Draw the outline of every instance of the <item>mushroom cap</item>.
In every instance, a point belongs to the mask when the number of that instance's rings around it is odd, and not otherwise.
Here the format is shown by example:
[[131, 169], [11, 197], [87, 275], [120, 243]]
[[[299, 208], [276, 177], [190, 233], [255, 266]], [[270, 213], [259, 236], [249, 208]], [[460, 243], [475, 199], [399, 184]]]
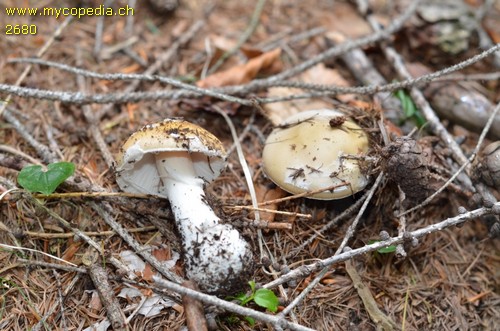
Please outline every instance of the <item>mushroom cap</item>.
[[225, 166], [227, 154], [221, 142], [212, 134], [203, 128], [179, 118], [170, 118], [163, 121], [145, 126], [131, 135], [121, 148], [117, 157], [116, 178], [118, 184], [123, 191], [134, 193], [150, 194], [164, 196], [158, 191], [161, 186], [160, 176], [156, 167], [155, 155], [164, 152], [185, 152], [190, 154], [196, 175], [208, 183], [218, 177]]
[[362, 156], [368, 151], [369, 145], [368, 137], [360, 127], [351, 120], [343, 118], [344, 114], [338, 111], [330, 109], [322, 109], [300, 112], [286, 119], [284, 123], [274, 129], [267, 139], [263, 151], [263, 170], [271, 180], [283, 189], [291, 193], [295, 194], [327, 188], [333, 185], [341, 185], [345, 181], [351, 184], [339, 187], [332, 191], [326, 191], [308, 196], [308, 198], [322, 200], [340, 199], [351, 195], [365, 188], [368, 182], [367, 178], [362, 174], [357, 160], [339, 157], [351, 155]]

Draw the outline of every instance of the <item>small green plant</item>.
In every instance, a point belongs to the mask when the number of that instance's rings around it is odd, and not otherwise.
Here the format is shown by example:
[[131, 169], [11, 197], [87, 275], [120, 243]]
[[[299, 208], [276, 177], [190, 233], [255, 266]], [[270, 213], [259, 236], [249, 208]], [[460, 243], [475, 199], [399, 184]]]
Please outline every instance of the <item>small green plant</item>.
[[[389, 245], [391, 246], [384, 247], [377, 250], [377, 252], [381, 254], [385, 254], [392, 253], [396, 251], [396, 246], [394, 245]], [[381, 241], [379, 240], [371, 240], [367, 243], [371, 244], [376, 243]]]
[[[230, 299], [238, 300], [240, 305], [244, 306], [253, 301], [253, 302], [259, 306], [267, 309], [272, 312], [277, 312], [279, 301], [277, 297], [271, 290], [262, 288], [256, 290], [256, 285], [255, 281], [249, 281], [248, 283], [251, 289], [250, 296], [244, 293], [240, 294], [235, 297], [230, 297]], [[243, 318], [252, 326], [256, 325], [255, 324], [255, 320], [252, 318], [247, 316]]]
[[32, 165], [24, 167], [19, 173], [17, 180], [20, 186], [32, 193], [37, 192], [47, 195], [53, 193], [61, 183], [62, 183], [74, 173], [75, 169], [75, 164], [68, 162], [56, 162], [48, 165], [46, 170], [39, 165]]
[[405, 116], [404, 121], [408, 119], [414, 120], [416, 124], [420, 129], [423, 125], [427, 122], [423, 116], [416, 106], [408, 92], [404, 90], [397, 90], [394, 94], [397, 99], [399, 99], [402, 105], [402, 109]]

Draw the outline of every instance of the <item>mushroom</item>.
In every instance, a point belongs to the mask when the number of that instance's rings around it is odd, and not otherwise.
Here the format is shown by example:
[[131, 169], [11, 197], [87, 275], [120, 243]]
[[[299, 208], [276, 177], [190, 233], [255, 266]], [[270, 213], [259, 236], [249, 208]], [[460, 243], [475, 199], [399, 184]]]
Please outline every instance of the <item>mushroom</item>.
[[[365, 188], [368, 182], [367, 177], [362, 174], [357, 160], [349, 156], [363, 156], [368, 150], [369, 144], [367, 136], [359, 126], [345, 117], [343, 113], [330, 109], [320, 109], [301, 112], [291, 116], [273, 130], [267, 139], [263, 151], [263, 170], [272, 181], [286, 191], [295, 194], [312, 191], [326, 190], [307, 197], [312, 199], [325, 200], [340, 199], [351, 195]], [[327, 189], [335, 185], [339, 186], [332, 190]]]
[[230, 224], [223, 224], [208, 203], [204, 193], [204, 185], [213, 181], [225, 167], [227, 155], [221, 142], [211, 133], [196, 125], [178, 118], [174, 118], [146, 126], [131, 135], [121, 148], [116, 169], [116, 180], [121, 189], [128, 192], [150, 194], [168, 199], [175, 218], [177, 228], [182, 238], [186, 274], [189, 279], [195, 281], [201, 289], [211, 293], [228, 293], [247, 281], [253, 272], [252, 253], [248, 244]]

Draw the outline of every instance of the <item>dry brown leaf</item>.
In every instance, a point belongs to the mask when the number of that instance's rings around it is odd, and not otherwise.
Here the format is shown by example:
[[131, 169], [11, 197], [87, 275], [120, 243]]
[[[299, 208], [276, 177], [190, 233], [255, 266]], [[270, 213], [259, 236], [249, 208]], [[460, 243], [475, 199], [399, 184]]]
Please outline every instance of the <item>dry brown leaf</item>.
[[274, 62], [278, 61], [281, 53], [281, 49], [275, 49], [250, 60], [247, 63], [235, 66], [227, 70], [213, 74], [197, 82], [197, 86], [204, 88], [243, 84], [248, 82], [255, 78], [259, 72], [272, 66]]
[[[339, 32], [350, 38], [358, 38], [372, 33], [372, 29], [365, 19], [355, 10], [353, 10], [353, 6], [350, 4], [342, 2], [336, 2], [331, 11], [324, 11], [318, 18], [320, 23], [329, 31], [334, 31]], [[335, 16], [335, 20], [331, 18]]]
[[81, 242], [72, 242], [72, 240], [68, 240], [69, 246], [68, 244], [68, 248], [65, 251], [62, 257], [63, 260], [68, 261], [73, 261], [73, 259], [75, 255], [78, 251], [81, 245]]
[[102, 308], [102, 303], [100, 299], [99, 294], [97, 290], [93, 290], [95, 291], [92, 291], [90, 302], [89, 301], [88, 306], [90, 310], [91, 311], [95, 313], [100, 311]]
[[134, 73], [138, 72], [141, 68], [141, 66], [139, 64], [135, 63], [131, 65], [123, 68], [122, 70], [121, 68], [121, 73], [126, 74]]
[[[256, 185], [255, 190], [257, 200], [259, 203], [262, 202], [269, 201], [281, 198], [288, 194], [279, 187], [271, 188], [271, 189], [264, 185]], [[261, 220], [269, 222], [273, 222], [276, 214], [268, 212], [263, 212], [259, 212]], [[275, 204], [266, 205], [265, 208], [272, 210], [278, 210], [278, 204], [274, 203]]]
[[491, 16], [486, 17], [483, 24], [486, 31], [494, 43], [499, 43], [500, 41], [500, 28], [498, 22], [498, 17], [495, 18], [493, 15]]
[[[171, 259], [171, 253], [170, 249], [166, 248], [159, 248], [161, 249], [156, 249], [152, 251], [152, 255], [160, 262], [167, 261]], [[152, 281], [153, 277], [156, 273], [157, 272], [153, 270], [153, 268], [150, 264], [146, 264], [144, 269], [142, 273], [142, 278], [147, 281]]]

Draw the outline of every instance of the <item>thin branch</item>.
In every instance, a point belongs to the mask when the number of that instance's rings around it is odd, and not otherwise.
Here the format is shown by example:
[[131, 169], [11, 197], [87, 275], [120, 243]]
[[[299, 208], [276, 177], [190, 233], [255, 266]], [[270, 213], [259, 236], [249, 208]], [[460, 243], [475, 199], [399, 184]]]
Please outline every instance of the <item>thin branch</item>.
[[306, 247], [307, 247], [318, 237], [323, 234], [344, 219], [354, 214], [354, 213], [361, 205], [366, 199], [371, 191], [367, 191], [361, 197], [345, 210], [326, 224], [312, 235], [298, 246], [293, 248], [293, 250], [286, 256], [289, 258], [302, 251]]
[[[427, 84], [440, 77], [465, 68], [483, 59], [500, 50], [500, 43], [493, 47], [471, 58], [450, 67], [433, 73], [391, 84], [355, 87], [343, 87], [295, 82], [283, 81], [266, 81], [256, 80], [246, 85], [227, 87], [213, 90], [200, 88], [185, 84], [191, 88], [186, 90], [146, 92], [115, 93], [84, 95], [80, 93], [73, 92], [55, 91], [21, 87], [5, 84], [0, 84], [0, 91], [24, 97], [61, 101], [67, 103], [83, 104], [94, 103], [98, 104], [136, 102], [145, 100], [175, 99], [205, 95], [212, 96], [219, 99], [251, 106], [257, 103], [261, 104], [323, 96], [333, 96], [339, 94], [373, 94], [381, 92], [393, 91], [419, 85]], [[34, 63], [57, 67], [62, 70], [66, 70], [76, 74], [100, 79], [119, 80], [163, 81], [168, 84], [175, 80], [166, 77], [135, 74], [101, 74], [56, 63], [34, 59], [12, 59], [7, 62], [19, 62]], [[262, 98], [244, 99], [232, 96], [226, 93], [248, 93], [272, 86], [295, 87], [319, 91], [315, 93], [299, 94], [276, 98]]]
[[31, 134], [29, 130], [8, 110], [6, 108], [3, 112], [3, 116], [6, 121], [11, 124], [18, 133], [28, 144], [32, 146], [45, 163], [52, 163], [58, 160], [57, 156], [46, 146], [37, 141]]
[[[204, 303], [209, 305], [213, 305], [230, 312], [243, 316], [247, 316], [271, 324], [275, 327], [289, 328], [290, 330], [305, 331], [314, 331], [314, 330], [295, 323], [292, 323], [280, 316], [263, 313], [249, 308], [243, 307], [237, 304], [220, 299], [215, 296], [209, 295], [184, 287], [181, 285], [153, 276], [155, 283], [155, 285], [177, 293], [181, 295], [186, 295]], [[125, 279], [122, 280], [125, 282], [149, 288], [157, 289], [157, 287], [152, 287], [148, 285], [135, 282], [131, 282]]]
[[345, 262], [345, 269], [352, 281], [353, 285], [356, 289], [360, 298], [362, 299], [363, 304], [371, 319], [377, 326], [377, 330], [386, 331], [391, 331], [398, 328], [394, 321], [381, 311], [378, 307], [377, 303], [372, 294], [369, 287], [364, 284], [355, 267], [350, 260]]
[[27, 251], [35, 253], [39, 253], [48, 257], [52, 259], [66, 263], [74, 267], [77, 267], [77, 265], [76, 265], [71, 262], [65, 260], [53, 255], [46, 253], [42, 251], [37, 250], [24, 247], [20, 247], [8, 245], [6, 244], [0, 243], [0, 247], [7, 249], [18, 250], [23, 251]]
[[[155, 75], [141, 74], [130, 74], [112, 73], [102, 74], [91, 71], [54, 62], [37, 59], [15, 59], [11, 62], [23, 62], [49, 66], [78, 75], [98, 79], [114, 81], [119, 80], [135, 80], [151, 82], [159, 82], [201, 95], [207, 95], [216, 98], [249, 106], [253, 105], [251, 101], [235, 97], [225, 94], [187, 84], [173, 78]], [[80, 93], [69, 92], [51, 91], [29, 88], [22, 88], [4, 84], [0, 84], [0, 91], [10, 93], [21, 96], [30, 96], [36, 98], [45, 98], [49, 100], [59, 100], [64, 102], [77, 103], [81, 104], [90, 102], [99, 103], [120, 102], [120, 103], [144, 100], [143, 93], [147, 100], [156, 94], [154, 92], [126, 93], [117, 93], [111, 97], [106, 97], [106, 94], [95, 94], [91, 95]], [[176, 91], [159, 91], [157, 98], [176, 98]], [[136, 98], [141, 95], [140, 99]], [[129, 99], [126, 95], [130, 95]], [[63, 99], [56, 99], [58, 97]]]
[[[48, 208], [41, 202], [30, 195], [27, 195], [27, 199], [32, 203], [43, 210], [52, 217], [59, 222], [60, 225], [73, 233], [99, 252], [101, 256], [105, 256], [105, 252], [101, 246], [91, 238], [83, 232], [77, 228], [72, 227], [70, 223], [63, 218], [58, 214]], [[136, 278], [135, 274], [120, 261], [112, 256], [107, 259], [118, 269], [125, 270], [127, 273], [128, 277], [132, 279]]]
[[42, 261], [30, 260], [19, 258], [18, 257], [17, 261], [24, 264], [29, 265], [31, 265], [43, 267], [50, 269], [56, 269], [63, 270], [69, 272], [83, 273], [87, 273], [87, 271], [85, 268], [77, 267], [73, 267], [60, 264], [50, 263]]
[[[274, 87], [289, 87], [320, 92], [324, 92], [324, 94], [316, 94], [322, 96], [337, 94], [375, 94], [381, 92], [390, 92], [415, 86], [422, 86], [433, 82], [442, 76], [444, 81], [447, 75], [465, 68], [484, 59], [500, 50], [500, 43], [491, 48], [480, 53], [466, 60], [441, 70], [428, 74], [413, 78], [413, 77], [397, 82], [386, 84], [378, 84], [366, 86], [352, 87], [346, 87], [291, 81], [284, 80], [280, 81], [264, 82], [258, 86], [261, 88]], [[248, 90], [248, 85], [237, 86], [222, 88], [221, 91], [228, 93], [244, 92]], [[266, 99], [257, 99], [262, 103], [271, 102], [270, 98]], [[296, 98], [303, 98], [302, 95], [297, 95]]]
[[[467, 159], [457, 143], [441, 122], [430, 105], [425, 98], [420, 90], [413, 86], [410, 90], [410, 94], [412, 98], [419, 107], [429, 124], [430, 129], [435, 135], [439, 137], [444, 144], [450, 148], [453, 157], [457, 163], [462, 164], [466, 163]], [[404, 79], [411, 79], [412, 77], [405, 65], [402, 58], [392, 46], [384, 45], [382, 49], [386, 57], [391, 63], [396, 70], [399, 76]], [[374, 31], [380, 31], [379, 23], [375, 21], [374, 17], [370, 15], [367, 19]]]
[[[302, 266], [263, 286], [265, 288], [272, 288], [295, 279], [306, 277], [312, 273], [330, 265], [345, 261], [366, 253], [372, 252], [382, 248], [401, 243], [405, 240], [402, 235], [378, 242], [345, 252], [335, 256], [318, 261], [312, 264]], [[500, 210], [500, 202], [496, 202], [491, 208], [482, 207], [447, 219], [440, 222], [411, 232], [407, 232], [407, 236], [417, 239], [430, 234], [441, 231], [449, 227], [456, 226], [472, 219], [475, 219], [488, 214], [494, 214], [496, 210]]]
[[[430, 203], [433, 199], [451, 184], [469, 164], [473, 162], [487, 134], [493, 123], [496, 116], [500, 111], [500, 102], [499, 102], [490, 116], [480, 136], [472, 154], [461, 166], [446, 183], [445, 183], [435, 192], [418, 205], [398, 215], [399, 218], [407, 214], [425, 206]], [[482, 192], [483, 194], [487, 194], [487, 192]]]
[[[169, 63], [174, 57], [177, 53], [180, 47], [188, 43], [197, 33], [204, 25], [204, 21], [198, 20], [180, 37], [172, 43], [168, 49], [164, 52], [158, 56], [158, 57], [152, 65], [144, 71], [143, 75], [152, 75], [160, 69], [164, 65]], [[140, 85], [140, 81], [136, 80], [126, 87], [123, 92], [128, 93], [135, 91]], [[108, 105], [100, 109], [96, 117], [99, 119], [110, 111], [113, 107], [113, 105]], [[131, 15], [126, 17], [132, 17]]]
[[29, 162], [36, 165], [42, 165], [42, 163], [38, 160], [21, 151], [14, 148], [10, 146], [6, 145], [0, 144], [0, 151], [8, 153], [21, 157], [25, 159]]
[[256, 210], [268, 213], [272, 213], [276, 214], [289, 216], [298, 217], [309, 219], [313, 219], [311, 214], [305, 214], [293, 212], [280, 211], [278, 210], [262, 208], [258, 208], [251, 206], [224, 206], [227, 208], [235, 210]]
[[[89, 126], [88, 130], [90, 134], [98, 148], [101, 152], [102, 156], [108, 167], [108, 168], [112, 168], [114, 163], [114, 159], [108, 147], [103, 138], [100, 130], [98, 125], [98, 121], [90, 105], [83, 105], [82, 107], [84, 116]], [[77, 76], [76, 79], [78, 88], [81, 93], [86, 93], [86, 87], [85, 78], [82, 76]], [[77, 64], [81, 65], [81, 49], [82, 48], [78, 47], [77, 52]]]
[[392, 34], [401, 29], [404, 24], [414, 13], [418, 5], [422, 1], [416, 0], [411, 2], [406, 10], [402, 15], [391, 20], [391, 24], [385, 29], [379, 32], [374, 33], [368, 36], [353, 40], [331, 48], [324, 52], [288, 70], [276, 75], [263, 80], [257, 80], [249, 84], [250, 86], [254, 85], [258, 85], [264, 82], [274, 82], [286, 79], [295, 76], [319, 63], [331, 58], [338, 56], [351, 50], [357, 48], [382, 40], [390, 38]]
[[[36, 54], [36, 57], [42, 57], [45, 53], [59, 36], [62, 32], [69, 24], [72, 20], [74, 16], [67, 16], [65, 20], [61, 23], [50, 37], [40, 49]], [[14, 86], [19, 86], [24, 80], [27, 76], [31, 70], [32, 66], [28, 65], [23, 71], [14, 84]], [[0, 117], [1, 117], [6, 108], [6, 107], [13, 97], [9, 94], [5, 99], [3, 104], [0, 103]]]
[[[24, 236], [28, 236], [34, 238], [55, 239], [70, 238], [74, 237], [74, 233], [49, 233], [41, 232], [27, 231], [23, 231], [22, 234]], [[90, 237], [91, 236], [111, 236], [116, 235], [116, 231], [101, 231], [97, 232], [82, 232]], [[154, 226], [146, 226], [148, 227], [136, 228], [126, 230], [131, 233], [136, 233], [156, 231], [158, 229]]]
[[[384, 176], [382, 171], [381, 172], [368, 192], [368, 194], [361, 207], [357, 215], [348, 229], [345, 235], [343, 240], [335, 252], [334, 256], [339, 255], [346, 247], [348, 242], [354, 234], [357, 226], [361, 218], [376, 190], [380, 184]], [[330, 265], [326, 265], [323, 269], [293, 301], [289, 303], [289, 305], [279, 314], [285, 316], [292, 311], [292, 309], [302, 302], [310, 291], [319, 283], [324, 276], [329, 270]]]
[[165, 268], [165, 266], [152, 255], [149, 252], [145, 247], [138, 242], [117, 222], [114, 219], [107, 210], [93, 202], [88, 203], [116, 233], [139, 255], [147, 262], [165, 277], [170, 280], [176, 283], [180, 283], [184, 282], [184, 279], [173, 272]]
[[266, 0], [258, 0], [253, 13], [249, 24], [247, 28], [241, 36], [235, 46], [231, 49], [223, 54], [215, 64], [209, 69], [209, 74], [214, 72], [230, 57], [237, 52], [240, 48], [250, 37], [253, 34], [259, 23], [260, 17], [262, 13], [263, 8], [265, 4]]

